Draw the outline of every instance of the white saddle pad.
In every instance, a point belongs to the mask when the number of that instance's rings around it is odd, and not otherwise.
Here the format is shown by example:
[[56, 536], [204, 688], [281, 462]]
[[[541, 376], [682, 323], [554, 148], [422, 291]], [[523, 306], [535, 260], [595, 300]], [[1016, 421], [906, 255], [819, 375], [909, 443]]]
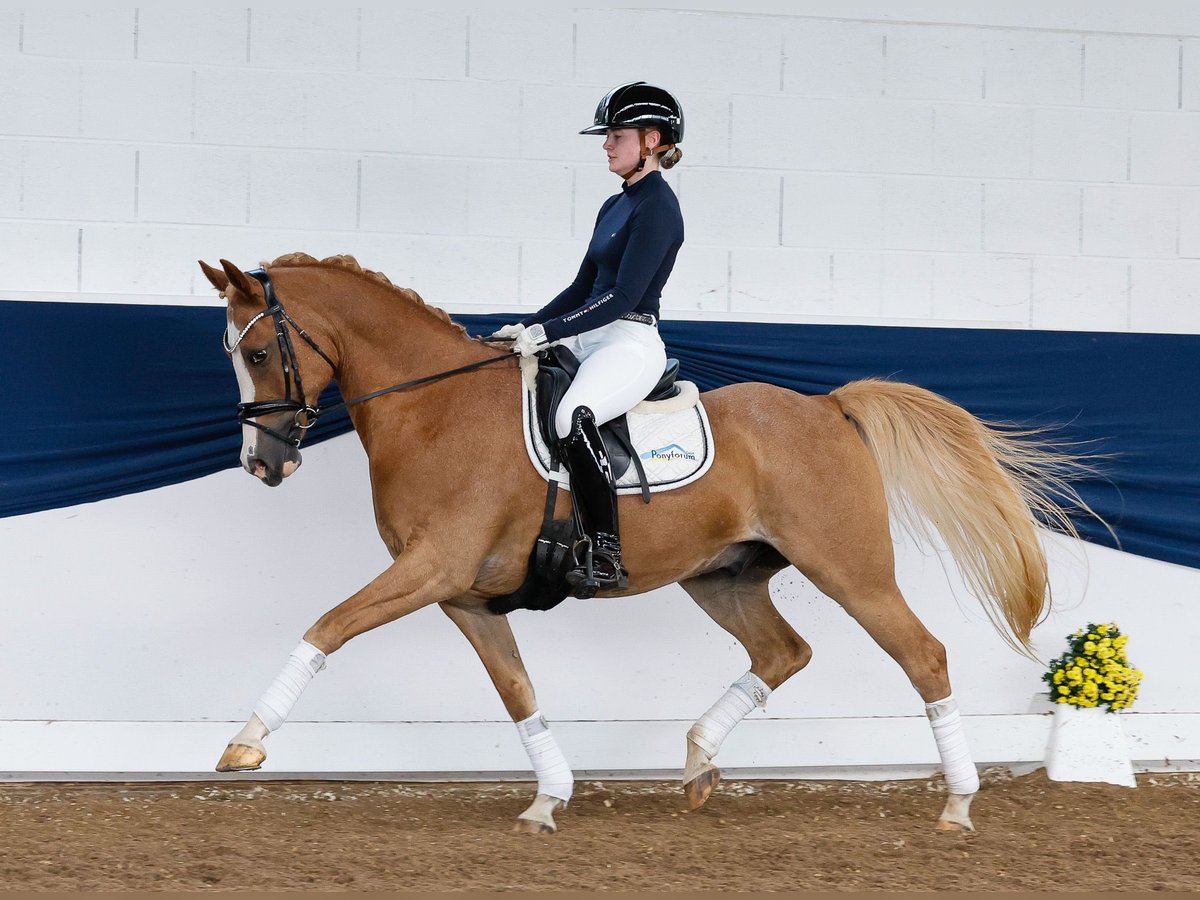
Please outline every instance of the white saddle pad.
[[[639, 403], [628, 415], [631, 441], [643, 464], [650, 492], [662, 492], [682, 487], [699, 479], [711, 466], [714, 456], [714, 447], [711, 428], [696, 386], [689, 382], [679, 382], [680, 395], [663, 401]], [[551, 477], [549, 452], [538, 428], [534, 392], [527, 380], [522, 379], [522, 407], [526, 448], [536, 470], [547, 480]], [[640, 493], [640, 483], [636, 465], [633, 461], [618, 482], [618, 494]], [[569, 477], [561, 468], [554, 478], [569, 489]]]

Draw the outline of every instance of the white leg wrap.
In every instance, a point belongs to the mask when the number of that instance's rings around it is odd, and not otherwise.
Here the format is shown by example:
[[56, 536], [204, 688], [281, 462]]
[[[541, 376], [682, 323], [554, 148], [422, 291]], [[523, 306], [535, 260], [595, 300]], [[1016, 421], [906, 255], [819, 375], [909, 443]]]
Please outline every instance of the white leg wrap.
[[573, 790], [573, 774], [562, 752], [540, 712], [535, 712], [532, 716], [515, 724], [538, 780], [538, 792], [566, 802], [571, 798]]
[[962, 718], [955, 698], [952, 693], [948, 698], [925, 705], [940, 756], [948, 791], [953, 794], [973, 794], [978, 791], [980, 784], [978, 773], [970, 753], [962, 726]]
[[287, 718], [299, 697], [317, 672], [325, 666], [325, 654], [309, 643], [301, 641], [297, 648], [293, 650], [282, 670], [255, 706], [253, 710], [269, 731], [276, 731]]
[[689, 730], [688, 738], [705, 752], [710, 760], [716, 756], [723, 742], [736, 725], [748, 714], [757, 707], [764, 707], [771, 690], [759, 677], [748, 671], [730, 687], [727, 691]]

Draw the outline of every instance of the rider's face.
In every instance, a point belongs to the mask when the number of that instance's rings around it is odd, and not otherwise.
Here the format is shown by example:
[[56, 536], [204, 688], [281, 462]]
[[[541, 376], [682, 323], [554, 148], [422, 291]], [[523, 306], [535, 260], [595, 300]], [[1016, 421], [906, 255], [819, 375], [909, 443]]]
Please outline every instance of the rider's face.
[[620, 174], [635, 168], [640, 158], [640, 146], [637, 128], [609, 128], [603, 146], [608, 158], [609, 171]]

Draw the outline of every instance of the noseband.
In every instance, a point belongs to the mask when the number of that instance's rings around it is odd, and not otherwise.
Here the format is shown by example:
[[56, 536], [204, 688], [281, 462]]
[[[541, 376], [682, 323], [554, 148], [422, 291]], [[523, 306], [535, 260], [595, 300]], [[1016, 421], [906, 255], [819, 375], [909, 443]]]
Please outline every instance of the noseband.
[[[251, 426], [295, 447], [299, 447], [304, 433], [316, 424], [320, 416], [344, 407], [349, 407], [388, 393], [404, 390], [514, 358], [505, 354], [388, 387], [325, 407], [315, 407], [307, 403], [295, 348], [289, 329], [293, 330], [336, 372], [337, 367], [331, 359], [282, 306], [266, 268], [258, 268], [245, 273], [257, 280], [263, 287], [266, 308], [252, 317], [230, 346], [227, 332], [221, 338], [226, 352], [231, 357], [254, 324], [268, 316], [273, 318], [284, 379], [285, 397], [281, 399], [237, 403], [237, 418], [241, 424]], [[281, 412], [294, 412], [294, 426], [287, 435], [259, 422], [254, 418]]]

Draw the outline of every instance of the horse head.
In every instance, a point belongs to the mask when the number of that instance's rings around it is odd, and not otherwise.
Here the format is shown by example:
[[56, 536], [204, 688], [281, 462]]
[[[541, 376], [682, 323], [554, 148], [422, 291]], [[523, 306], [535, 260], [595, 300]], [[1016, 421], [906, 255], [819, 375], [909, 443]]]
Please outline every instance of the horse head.
[[[234, 368], [240, 392], [239, 416], [243, 437], [240, 459], [243, 468], [269, 486], [277, 486], [301, 465], [299, 446], [305, 431], [314, 422], [318, 395], [332, 378], [332, 362], [285, 311], [275, 296], [263, 269], [254, 273], [256, 280], [229, 261], [221, 260], [221, 271], [199, 261], [204, 274], [227, 302], [227, 325], [223, 342]], [[293, 341], [293, 333], [305, 339]]]

